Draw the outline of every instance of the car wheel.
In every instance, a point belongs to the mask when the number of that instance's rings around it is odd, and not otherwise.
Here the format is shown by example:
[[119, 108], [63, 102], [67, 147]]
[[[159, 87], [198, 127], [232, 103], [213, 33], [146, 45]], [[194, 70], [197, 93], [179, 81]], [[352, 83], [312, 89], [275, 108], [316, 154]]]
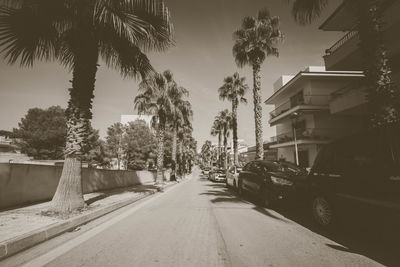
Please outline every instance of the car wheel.
[[327, 199], [327, 198], [322, 196], [318, 196], [314, 198], [312, 205], [312, 210], [314, 219], [318, 225], [323, 226], [321, 227], [327, 228], [331, 227], [333, 223], [333, 214], [334, 216], [333, 208], [331, 204]]

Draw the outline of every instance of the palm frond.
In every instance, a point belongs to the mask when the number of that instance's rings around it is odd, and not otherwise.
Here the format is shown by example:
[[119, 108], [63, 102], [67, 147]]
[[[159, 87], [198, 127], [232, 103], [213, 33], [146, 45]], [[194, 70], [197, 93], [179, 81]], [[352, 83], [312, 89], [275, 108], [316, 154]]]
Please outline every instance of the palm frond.
[[0, 7], [0, 47], [2, 47], [0, 53], [4, 53], [4, 57], [9, 64], [13, 64], [20, 59], [20, 66], [31, 66], [35, 60], [52, 60], [56, 58], [58, 32], [53, 22], [41, 12], [32, 8], [25, 8], [17, 9], [5, 7]]
[[261, 8], [263, 9], [259, 10], [257, 17], [258, 20], [265, 20], [270, 18], [270, 12], [268, 8]]
[[114, 32], [112, 28], [105, 28], [99, 33], [100, 47], [100, 52], [102, 57], [105, 61], [108, 66], [120, 71], [123, 76], [135, 77], [136, 78], [140, 77], [144, 79], [155, 72], [148, 58], [140, 49], [127, 39], [121, 37]]
[[127, 0], [123, 1], [105, 0], [97, 0], [94, 12], [95, 23], [101, 26], [107, 25], [113, 27], [120, 36], [127, 39], [145, 51], [156, 50], [163, 51], [173, 44], [173, 27], [170, 18], [169, 11], [162, 0]]
[[309, 24], [315, 19], [319, 17], [323, 9], [327, 6], [328, 2], [328, 0], [295, 0], [293, 4], [292, 10], [292, 14], [295, 19], [298, 23], [302, 25]]

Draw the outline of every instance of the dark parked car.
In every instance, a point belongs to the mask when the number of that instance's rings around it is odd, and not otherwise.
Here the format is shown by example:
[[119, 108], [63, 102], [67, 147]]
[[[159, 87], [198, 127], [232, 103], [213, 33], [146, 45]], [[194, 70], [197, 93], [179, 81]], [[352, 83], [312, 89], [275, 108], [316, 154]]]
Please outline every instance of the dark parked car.
[[311, 191], [313, 217], [319, 225], [327, 227], [333, 225], [335, 221], [339, 220], [343, 223], [357, 222], [358, 227], [366, 224], [383, 223], [383, 228], [399, 222], [400, 214], [400, 126], [367, 132], [361, 135], [349, 137], [324, 146], [319, 152], [309, 175], [309, 179]]
[[279, 200], [291, 198], [295, 198], [296, 196], [303, 187], [301, 185], [305, 182], [306, 176], [302, 175], [304, 170], [296, 165], [292, 165], [290, 170], [284, 165], [277, 162], [262, 160], [257, 160], [247, 163], [239, 174], [238, 181], [238, 192], [240, 196], [246, 191], [259, 198], [264, 206], [270, 206], [274, 204]]

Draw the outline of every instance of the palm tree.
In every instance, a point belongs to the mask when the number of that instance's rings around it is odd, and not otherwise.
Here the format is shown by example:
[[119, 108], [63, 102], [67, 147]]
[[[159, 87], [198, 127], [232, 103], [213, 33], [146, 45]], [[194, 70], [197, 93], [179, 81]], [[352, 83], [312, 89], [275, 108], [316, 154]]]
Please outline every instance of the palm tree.
[[135, 109], [137, 109], [139, 114], [149, 114], [153, 115], [153, 125], [156, 125], [157, 133], [157, 173], [156, 184], [163, 186], [164, 148], [164, 139], [167, 123], [172, 122], [174, 107], [173, 103], [174, 89], [170, 85], [173, 80], [171, 71], [167, 70], [161, 74], [157, 73], [141, 82], [139, 86], [139, 93], [134, 100]]
[[191, 123], [186, 125], [183, 125], [183, 127], [179, 128], [178, 135], [178, 139], [179, 157], [178, 164], [180, 172], [180, 174], [184, 174], [187, 169], [187, 164], [188, 164], [190, 148], [193, 144], [192, 143], [194, 140], [192, 136], [193, 130]]
[[207, 140], [206, 140], [201, 149], [201, 155], [203, 162], [206, 162], [209, 167], [210, 165], [210, 164], [212, 153], [211, 148], [212, 150], [212, 145], [211, 141]]
[[230, 131], [232, 128], [232, 115], [227, 108], [226, 110], [220, 111], [218, 116], [220, 119], [221, 126], [223, 130], [223, 135], [222, 133], [224, 140], [224, 161], [223, 168], [227, 169], [228, 164], [227, 159], [228, 161], [227, 147], [228, 139]]
[[[343, 0], [346, 7], [354, 10], [358, 20], [357, 28], [360, 36], [360, 42], [359, 44], [364, 62], [364, 72], [366, 77], [365, 82], [367, 91], [369, 122], [370, 127], [379, 127], [400, 122], [400, 89], [394, 83], [392, 75], [392, 69], [388, 57], [388, 53], [383, 40], [383, 21], [382, 21], [384, 1], [366, 0]], [[303, 25], [308, 24], [320, 16], [322, 10], [326, 7], [329, 2], [328, 0], [295, 0], [292, 9], [292, 13], [298, 23]]]
[[239, 77], [239, 73], [235, 72], [233, 76], [229, 76], [225, 78], [223, 86], [219, 88], [219, 95], [220, 99], [224, 100], [226, 99], [232, 103], [232, 124], [233, 136], [234, 158], [234, 165], [237, 166], [238, 164], [238, 146], [237, 123], [237, 109], [240, 102], [247, 103], [247, 99], [244, 96], [248, 90], [248, 86], [245, 82], [245, 77]]
[[81, 1], [59, 0], [16, 0], [14, 1], [3, 1], [0, 10], [0, 44], [3, 48], [2, 53], [9, 64], [13, 64], [19, 61], [21, 66], [32, 66], [35, 60], [49, 61], [56, 60], [71, 70], [72, 74], [72, 86], [69, 90], [70, 98], [66, 112], [67, 118], [67, 139], [65, 151], [65, 161], [60, 181], [52, 201], [52, 209], [57, 212], [68, 213], [84, 206], [81, 182], [81, 157], [86, 146], [89, 126], [92, 115], [91, 111], [94, 94], [95, 79], [100, 57], [104, 60], [107, 66], [117, 69], [124, 76], [143, 78], [152, 73], [153, 69], [147, 57], [142, 51], [159, 50], [164, 50], [172, 44], [171, 35], [172, 26], [169, 21], [169, 13], [163, 2], [158, 0], [138, 0], [116, 1], [92, 0]]
[[181, 87], [173, 97], [173, 107], [172, 122], [171, 124], [173, 137], [172, 141], [172, 159], [176, 164], [177, 138], [177, 132], [182, 128], [186, 126], [191, 126], [191, 121], [193, 114], [192, 108], [190, 102], [181, 98], [185, 95], [188, 95], [188, 91], [185, 88]]
[[218, 141], [217, 156], [218, 166], [221, 167], [222, 163], [222, 156], [221, 147], [223, 130], [223, 126], [221, 122], [221, 120], [219, 116], [216, 116], [214, 120], [213, 124], [211, 128], [210, 134], [213, 136], [218, 136]]
[[256, 146], [256, 159], [263, 159], [263, 143], [262, 120], [262, 112], [260, 91], [261, 89], [261, 78], [260, 74], [261, 66], [267, 56], [278, 56], [279, 54], [276, 46], [283, 38], [283, 36], [279, 29], [279, 18], [275, 16], [271, 17], [268, 9], [263, 9], [258, 12], [257, 17], [245, 17], [242, 22], [241, 28], [233, 33], [233, 37], [235, 41], [233, 48], [233, 53], [236, 63], [240, 67], [244, 67], [246, 64], [252, 66], [253, 72], [253, 94], [254, 110], [255, 124]]

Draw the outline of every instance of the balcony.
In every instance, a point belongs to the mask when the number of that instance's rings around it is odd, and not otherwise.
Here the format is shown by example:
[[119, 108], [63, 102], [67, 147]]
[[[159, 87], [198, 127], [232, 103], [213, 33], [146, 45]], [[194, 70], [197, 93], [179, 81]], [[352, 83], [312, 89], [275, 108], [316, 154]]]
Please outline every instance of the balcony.
[[292, 98], [280, 105], [274, 110], [270, 114], [270, 118], [269, 122], [271, 126], [276, 124], [279, 121], [289, 116], [296, 111], [304, 111], [311, 112], [315, 111], [328, 110], [329, 108], [330, 95], [301, 95], [301, 97]]
[[362, 62], [359, 49], [358, 50], [359, 39], [359, 35], [357, 31], [351, 30], [331, 47], [328, 49], [326, 49], [324, 58], [325, 64], [327, 70], [358, 70], [362, 69]]
[[[322, 144], [329, 143], [331, 139], [339, 135], [338, 133], [339, 129], [321, 128], [306, 128], [304, 129], [296, 129], [296, 140], [297, 144]], [[294, 133], [292, 130], [291, 132], [287, 132], [276, 136], [271, 138], [271, 143], [270, 148], [275, 148], [289, 146], [294, 146]]]
[[343, 87], [337, 91], [331, 94], [333, 100], [329, 103], [331, 114], [340, 113], [350, 115], [358, 115], [354, 112], [361, 112], [360, 116], [367, 110], [364, 110], [365, 106], [367, 102], [367, 95], [364, 87], [360, 80], [356, 82], [353, 82]]

